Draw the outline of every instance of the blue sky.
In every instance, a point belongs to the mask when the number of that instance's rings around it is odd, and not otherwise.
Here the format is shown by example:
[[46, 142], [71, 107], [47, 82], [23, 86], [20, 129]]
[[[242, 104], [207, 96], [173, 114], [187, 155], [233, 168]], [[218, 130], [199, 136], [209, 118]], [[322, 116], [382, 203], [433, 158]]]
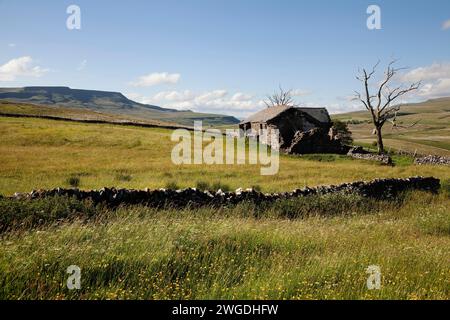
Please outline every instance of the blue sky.
[[[261, 100], [280, 85], [286, 89], [293, 89], [299, 103], [306, 106], [324, 106], [334, 113], [360, 108], [347, 98], [361, 85], [354, 79], [359, 66], [371, 67], [379, 58], [386, 64], [393, 56], [400, 59], [399, 65], [410, 67], [400, 78], [404, 81], [424, 80], [422, 89], [407, 99], [420, 100], [450, 95], [450, 0], [418, 1], [365, 1], [361, 0], [331, 1], [241, 0], [127, 1], [42, 1], [0, 0], [0, 86], [60, 85], [78, 88], [119, 91], [138, 101], [172, 107], [235, 115], [241, 117], [262, 108]], [[69, 30], [66, 26], [66, 8], [73, 3], [81, 8], [81, 30]], [[368, 30], [366, 8], [373, 3], [381, 8], [381, 30]]]

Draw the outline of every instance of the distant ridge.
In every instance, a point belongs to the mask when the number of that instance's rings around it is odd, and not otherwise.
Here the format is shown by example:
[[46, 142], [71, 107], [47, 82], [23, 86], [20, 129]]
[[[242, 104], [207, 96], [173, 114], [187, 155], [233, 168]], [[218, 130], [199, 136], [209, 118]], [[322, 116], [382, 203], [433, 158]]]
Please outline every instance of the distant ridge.
[[157, 106], [139, 103], [129, 99], [119, 92], [102, 91], [98, 90], [74, 89], [63, 86], [30, 86], [19, 88], [0, 88], [0, 100], [24, 103], [29, 103], [46, 106], [55, 107], [86, 109], [93, 111], [131, 116], [136, 118], [165, 121], [177, 123], [183, 125], [192, 125], [194, 120], [201, 120], [207, 125], [214, 125], [237, 124], [239, 120], [231, 116], [215, 114], [198, 113], [188, 110], [182, 110], [170, 109]]
[[108, 106], [118, 108], [130, 108], [138, 106], [144, 106], [148, 108], [160, 111], [170, 111], [175, 112], [178, 110], [172, 109], [166, 109], [152, 105], [146, 105], [135, 102], [127, 98], [120, 92], [101, 91], [97, 90], [73, 89], [66, 87], [50, 87], [32, 86], [34, 87], [12, 88], [0, 88], [0, 99], [4, 99], [23, 102], [28, 102], [32, 103], [49, 105], [56, 104], [63, 106], [95, 108], [99, 108]]

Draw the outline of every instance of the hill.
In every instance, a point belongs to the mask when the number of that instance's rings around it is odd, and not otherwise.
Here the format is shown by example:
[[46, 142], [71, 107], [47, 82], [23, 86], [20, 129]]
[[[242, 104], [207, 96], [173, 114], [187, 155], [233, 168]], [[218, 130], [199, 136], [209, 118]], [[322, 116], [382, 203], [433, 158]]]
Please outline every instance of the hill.
[[130, 116], [94, 111], [87, 109], [47, 106], [6, 101], [0, 101], [0, 116], [32, 117], [57, 120], [70, 120], [84, 122], [105, 122], [113, 124], [132, 124], [148, 126], [171, 127], [184, 127], [176, 123], [149, 119], [143, 120]]
[[[406, 127], [401, 129], [393, 128], [391, 124], [387, 123], [383, 129], [383, 135], [386, 147], [393, 149], [426, 154], [450, 155], [450, 97], [434, 99], [419, 103], [407, 104], [403, 105], [397, 117], [397, 123]], [[372, 130], [372, 126], [370, 123], [370, 114], [366, 111], [359, 111], [349, 113], [333, 115], [333, 119], [344, 121], [349, 123], [349, 127], [357, 144], [369, 145], [375, 141], [375, 136], [371, 134]], [[419, 123], [411, 127], [408, 126], [417, 122]]]
[[25, 87], [21, 88], [0, 88], [0, 100], [21, 103], [27, 103], [56, 108], [62, 107], [67, 108], [73, 108], [97, 112], [113, 114], [130, 117], [142, 120], [150, 120], [155, 121], [170, 122], [182, 125], [193, 125], [193, 120], [202, 120], [205, 125], [226, 125], [238, 123], [239, 120], [231, 116], [215, 114], [198, 113], [188, 110], [184, 110], [168, 109], [157, 106], [138, 103], [127, 98], [119, 92], [115, 92], [92, 90], [72, 89], [68, 87]]

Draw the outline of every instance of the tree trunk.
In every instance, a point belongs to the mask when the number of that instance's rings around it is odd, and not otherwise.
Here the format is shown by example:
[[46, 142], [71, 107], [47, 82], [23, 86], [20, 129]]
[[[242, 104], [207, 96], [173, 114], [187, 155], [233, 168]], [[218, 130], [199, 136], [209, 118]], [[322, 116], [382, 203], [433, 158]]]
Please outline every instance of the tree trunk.
[[381, 126], [377, 126], [376, 129], [377, 139], [378, 153], [380, 154], [384, 154], [384, 147], [383, 143], [381, 130], [382, 128]]

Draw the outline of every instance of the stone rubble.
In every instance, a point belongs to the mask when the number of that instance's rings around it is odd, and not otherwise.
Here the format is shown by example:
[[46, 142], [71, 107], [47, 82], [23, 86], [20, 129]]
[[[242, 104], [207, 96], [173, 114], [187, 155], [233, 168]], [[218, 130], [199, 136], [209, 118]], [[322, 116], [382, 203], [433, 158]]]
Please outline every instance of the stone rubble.
[[289, 154], [300, 154], [323, 153], [327, 153], [346, 154], [349, 150], [350, 147], [342, 144], [340, 140], [334, 138], [329, 136], [328, 132], [321, 128], [315, 128], [308, 131], [298, 131], [295, 133], [289, 146], [283, 150], [285, 152]]

